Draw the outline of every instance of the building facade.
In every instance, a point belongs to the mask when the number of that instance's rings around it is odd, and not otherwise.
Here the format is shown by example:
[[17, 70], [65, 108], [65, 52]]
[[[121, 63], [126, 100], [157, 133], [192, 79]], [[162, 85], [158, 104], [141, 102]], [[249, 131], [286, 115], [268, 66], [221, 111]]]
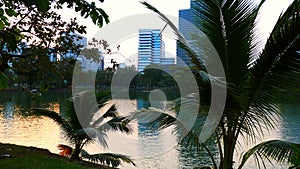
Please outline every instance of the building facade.
[[[161, 38], [160, 31], [159, 29], [140, 29], [139, 32], [139, 38], [138, 57], [138, 70], [139, 72], [144, 70], [145, 67], [153, 63], [153, 62], [157, 63], [161, 62], [159, 60], [161, 56], [160, 57], [161, 45], [159, 42], [161, 42]], [[154, 43], [155, 41], [155, 45], [154, 47]], [[154, 36], [156, 35], [157, 37]]]
[[[193, 33], [197, 32], [198, 31], [195, 25], [197, 23], [195, 15], [193, 8], [195, 4], [196, 3], [192, 0], [191, 0], [190, 5], [190, 9], [185, 9], [179, 10], [179, 30], [188, 42], [191, 45]], [[176, 52], [177, 58], [177, 65], [182, 66], [186, 65], [191, 66], [192, 64], [190, 57], [189, 57], [187, 52], [182, 48], [180, 46], [178, 42], [177, 44]]]
[[175, 58], [170, 58], [164, 57], [166, 58], [161, 58], [161, 65], [170, 65], [175, 64]]
[[140, 29], [139, 32], [139, 37], [138, 58], [138, 71], [140, 72], [144, 70], [146, 66], [150, 65], [151, 64], [159, 64], [157, 65], [164, 64], [175, 64], [175, 59], [173, 58], [165, 58], [165, 45], [162, 39], [161, 30], [159, 29]]

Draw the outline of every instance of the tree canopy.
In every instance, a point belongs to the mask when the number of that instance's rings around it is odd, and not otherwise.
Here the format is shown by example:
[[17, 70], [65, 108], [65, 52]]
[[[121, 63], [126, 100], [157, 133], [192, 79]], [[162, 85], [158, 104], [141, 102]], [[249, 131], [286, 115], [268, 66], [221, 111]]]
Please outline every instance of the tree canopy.
[[[86, 34], [86, 27], [77, 23], [76, 18], [73, 18], [68, 21], [63, 21], [61, 15], [56, 12], [62, 10], [64, 5], [79, 13], [82, 17], [87, 18], [89, 17], [97, 26], [102, 27], [104, 23], [109, 23], [109, 19], [108, 16], [103, 9], [97, 7], [95, 2], [90, 3], [85, 0], [41, 0], [37, 1], [31, 0], [16, 0], [8, 1], [0, 0], [0, 73], [0, 90], [6, 88], [8, 83], [8, 79], [3, 72], [15, 64], [13, 63], [25, 58], [34, 57], [38, 60], [44, 58], [44, 61], [48, 59], [50, 53], [62, 54], [70, 50], [75, 53], [80, 53], [79, 49], [83, 46], [75, 43], [76, 39], [81, 39], [73, 33]], [[100, 0], [102, 3], [104, 0]]]

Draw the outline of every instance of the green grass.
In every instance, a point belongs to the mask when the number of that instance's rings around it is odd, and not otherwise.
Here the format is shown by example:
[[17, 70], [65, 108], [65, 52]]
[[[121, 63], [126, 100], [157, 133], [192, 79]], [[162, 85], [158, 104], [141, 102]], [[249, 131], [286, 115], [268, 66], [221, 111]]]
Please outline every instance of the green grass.
[[[0, 168], [3, 169], [57, 169], [61, 168], [66, 169], [86, 169], [97, 168], [108, 169], [111, 167], [106, 167], [99, 165], [83, 161], [71, 160], [52, 153], [45, 149], [40, 149], [32, 147], [28, 147], [20, 146], [9, 144], [0, 144]], [[9, 157], [5, 156], [9, 155]]]

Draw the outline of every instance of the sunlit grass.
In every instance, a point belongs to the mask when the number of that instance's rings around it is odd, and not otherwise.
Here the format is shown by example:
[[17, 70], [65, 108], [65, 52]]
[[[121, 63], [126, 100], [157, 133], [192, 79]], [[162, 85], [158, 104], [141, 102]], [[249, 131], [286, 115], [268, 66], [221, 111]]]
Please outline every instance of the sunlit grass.
[[93, 164], [83, 161], [70, 160], [66, 158], [61, 157], [55, 154], [50, 153], [48, 150], [31, 147], [27, 147], [8, 144], [0, 144], [0, 168], [11, 169], [19, 169], [23, 168], [38, 169], [54, 169], [58, 168], [71, 169], [75, 169], [100, 168], [107, 169], [110, 167], [104, 167], [99, 165]]

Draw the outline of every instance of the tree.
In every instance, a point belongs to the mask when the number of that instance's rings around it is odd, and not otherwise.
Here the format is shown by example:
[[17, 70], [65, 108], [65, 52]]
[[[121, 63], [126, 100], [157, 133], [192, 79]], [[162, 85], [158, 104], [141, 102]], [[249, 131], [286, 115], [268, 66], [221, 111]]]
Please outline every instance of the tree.
[[[73, 8], [75, 11], [80, 13], [82, 17], [90, 17], [94, 23], [100, 27], [102, 27], [104, 22], [107, 23], [109, 22], [108, 16], [102, 9], [97, 7], [94, 2], [90, 3], [85, 0], [81, 1], [59, 0], [42, 0], [38, 1], [26, 0], [0, 1], [0, 2], [0, 79], [1, 81], [0, 90], [4, 89], [7, 85], [7, 79], [3, 73], [5, 70], [10, 68], [8, 63], [19, 59], [17, 58], [36, 57], [39, 59], [41, 57], [48, 57], [50, 48], [52, 49], [52, 53], [62, 53], [71, 50], [75, 53], [79, 53], [81, 45], [75, 43], [77, 39], [81, 39], [73, 33], [79, 33], [81, 34], [86, 33], [86, 27], [78, 24], [75, 17], [68, 22], [62, 20], [60, 15], [54, 10], [61, 10], [63, 5], [67, 5], [68, 8]], [[28, 43], [26, 46], [21, 46], [20, 43], [24, 41]]]
[[74, 67], [75, 67], [76, 59], [72, 58], [64, 58], [58, 61], [53, 63], [56, 68], [57, 71], [53, 71], [53, 77], [51, 81], [51, 83], [55, 83], [55, 82], [57, 83], [52, 85], [54, 86], [61, 87], [71, 87], [72, 78]]
[[[196, 0], [194, 9], [198, 24], [196, 25], [208, 38], [217, 52], [224, 68], [226, 77], [226, 97], [225, 108], [218, 126], [215, 133], [216, 142], [219, 148], [219, 165], [216, 164], [216, 160], [212, 155], [211, 158], [215, 168], [228, 169], [233, 169], [233, 154], [237, 149], [238, 139], [243, 138], [252, 141], [264, 134], [263, 129], [271, 130], [275, 128], [278, 118], [280, 118], [280, 104], [283, 99], [290, 100], [299, 90], [298, 82], [300, 77], [300, 61], [299, 57], [300, 45], [300, 0], [294, 0], [287, 10], [280, 15], [264, 47], [260, 53], [254, 51], [260, 47], [257, 42], [259, 36], [256, 31], [256, 22], [257, 16], [261, 7], [265, 1], [263, 0], [258, 3], [252, 0], [246, 0], [242, 1], [234, 0]], [[155, 8], [146, 2], [142, 2], [145, 6], [158, 14], [163, 20], [167, 22], [178, 36], [180, 45], [184, 48], [192, 59], [193, 65], [192, 69], [196, 78], [201, 98], [201, 102], [197, 118], [191, 129], [183, 128], [186, 126], [180, 123], [177, 116], [173, 117], [162, 110], [160, 116], [150, 124], [156, 124], [161, 128], [166, 128], [174, 123], [176, 131], [180, 134], [184, 130], [189, 130], [187, 135], [181, 139], [185, 144], [201, 146], [205, 148], [208, 147], [199, 140], [199, 135], [203, 126], [204, 116], [210, 105], [211, 98], [210, 91], [214, 78], [212, 74], [209, 75], [204, 64], [209, 62], [211, 58], [207, 56], [205, 62], [199, 59], [199, 54], [191, 49], [172, 22]], [[264, 164], [263, 158], [272, 159], [281, 162], [285, 160], [293, 164], [299, 165], [299, 159], [300, 145], [279, 140], [260, 143], [244, 154], [242, 163], [238, 165], [241, 169], [243, 165], [252, 154], [256, 154], [257, 160]]]
[[100, 57], [99, 52], [97, 48], [93, 48], [89, 49], [88, 48], [84, 48], [81, 52], [81, 56], [82, 55], [87, 59], [92, 60], [96, 62], [99, 62], [100, 61]]
[[[107, 101], [109, 101], [110, 96], [109, 92], [103, 91], [97, 93], [98, 105], [93, 105], [91, 100], [92, 92], [82, 92], [67, 100], [66, 101], [65, 109], [59, 113], [50, 110], [40, 109], [32, 109], [30, 116], [44, 116], [49, 118], [56, 122], [60, 126], [63, 131], [64, 135], [69, 139], [71, 144], [75, 146], [71, 154], [71, 159], [80, 159], [84, 158], [92, 161], [93, 162], [100, 162], [101, 164], [110, 165], [116, 167], [120, 165], [121, 161], [135, 165], [131, 159], [127, 156], [119, 154], [107, 153], [103, 153], [90, 155], [85, 151], [83, 149], [84, 146], [97, 140], [103, 147], [107, 148], [106, 135], [107, 131], [117, 131], [121, 132], [130, 133], [131, 129], [128, 124], [128, 120], [118, 114], [114, 105], [112, 104], [102, 113], [99, 110], [108, 104], [111, 104]], [[97, 118], [98, 119], [94, 120], [93, 119], [97, 112], [102, 115]], [[60, 147], [67, 147], [69, 146], [60, 145]]]
[[[106, 49], [107, 51], [109, 46], [109, 45], [107, 41], [103, 39], [97, 40], [99, 39], [93, 38], [88, 43], [88, 48], [85, 48], [81, 50], [80, 54], [84, 56], [86, 59], [95, 61], [96, 62], [101, 62], [101, 60], [103, 56], [102, 55]], [[104, 51], [99, 51], [102, 50]]]

